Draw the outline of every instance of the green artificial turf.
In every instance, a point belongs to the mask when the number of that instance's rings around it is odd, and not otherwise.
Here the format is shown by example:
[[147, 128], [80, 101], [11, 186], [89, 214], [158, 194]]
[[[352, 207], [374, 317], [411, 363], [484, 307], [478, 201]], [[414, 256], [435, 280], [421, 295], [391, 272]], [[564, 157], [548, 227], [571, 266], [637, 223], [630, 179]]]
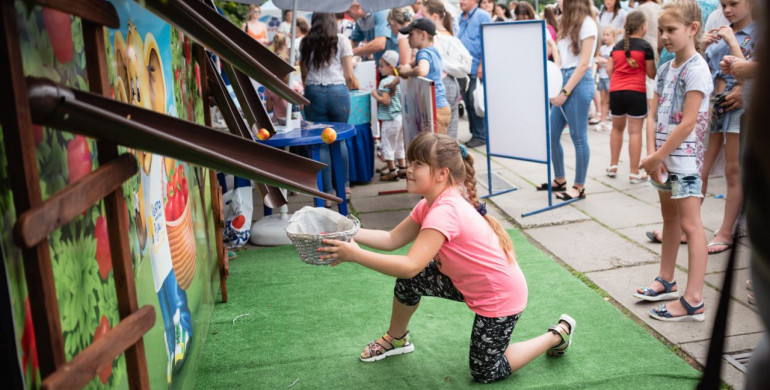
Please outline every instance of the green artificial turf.
[[468, 351], [473, 314], [463, 303], [424, 297], [409, 326], [416, 351], [407, 355], [389, 357], [376, 363], [362, 363], [357, 357], [365, 345], [383, 334], [388, 328], [394, 279], [354, 264], [343, 264], [334, 268], [303, 264], [292, 246], [244, 251], [230, 263], [229, 302], [215, 306], [197, 373], [197, 388], [293, 389], [404, 388], [424, 389], [481, 386], [492, 388], [597, 388], [672, 389], [693, 388], [700, 374], [670, 350], [516, 232], [511, 232], [520, 264], [528, 280], [529, 302], [513, 333], [512, 343], [542, 334], [563, 313], [570, 313], [577, 321], [573, 345], [563, 357], [551, 358], [543, 355], [505, 380], [488, 385], [473, 383], [468, 366]]

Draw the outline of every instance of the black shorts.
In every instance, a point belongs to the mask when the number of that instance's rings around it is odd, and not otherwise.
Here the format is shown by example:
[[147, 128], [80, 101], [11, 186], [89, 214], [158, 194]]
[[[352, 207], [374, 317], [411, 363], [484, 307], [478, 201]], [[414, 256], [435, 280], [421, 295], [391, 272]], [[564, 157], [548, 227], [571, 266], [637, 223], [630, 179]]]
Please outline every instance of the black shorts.
[[618, 91], [610, 92], [610, 99], [609, 106], [611, 115], [617, 117], [628, 116], [634, 118], [645, 118], [648, 114], [648, 107], [646, 93], [642, 92], [625, 90], [623, 91]]

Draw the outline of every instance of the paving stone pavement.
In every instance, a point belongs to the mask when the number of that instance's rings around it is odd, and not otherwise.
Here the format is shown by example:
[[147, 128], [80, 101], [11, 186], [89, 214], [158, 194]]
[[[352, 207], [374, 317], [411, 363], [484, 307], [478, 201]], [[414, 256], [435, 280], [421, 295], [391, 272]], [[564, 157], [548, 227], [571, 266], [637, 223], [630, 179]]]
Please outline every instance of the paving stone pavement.
[[[653, 320], [647, 313], [656, 304], [642, 303], [632, 297], [635, 288], [647, 285], [658, 274], [660, 245], [649, 242], [644, 232], [663, 227], [657, 192], [647, 184], [630, 184], [627, 179], [629, 171], [625, 140], [617, 178], [605, 177], [605, 168], [609, 163], [609, 133], [589, 130], [591, 158], [586, 186], [587, 198], [566, 206], [522, 218], [523, 213], [543, 208], [548, 205], [547, 193], [536, 191], [535, 186], [547, 180], [547, 166], [540, 164], [496, 157], [491, 158], [491, 171], [501, 180], [519, 189], [489, 198], [489, 212], [503, 223], [503, 227], [520, 229], [528, 239], [577, 272], [583, 273], [587, 279], [611, 298], [611, 302], [650, 331], [689, 357], [689, 362], [701, 370], [704, 364], [729, 252], [709, 256], [704, 292], [707, 320], [701, 323], [669, 323]], [[405, 181], [379, 182], [377, 174], [370, 183], [353, 183], [350, 208], [366, 228], [391, 229], [405, 218], [420, 197], [406, 193], [380, 195], [380, 191], [396, 191], [405, 189]], [[749, 276], [750, 241], [744, 237], [737, 246], [738, 256], [727, 333], [726, 353], [751, 352], [765, 331], [755, 307], [748, 303], [745, 281]], [[705, 234], [710, 238], [721, 224], [724, 200], [714, 196], [725, 194], [724, 177], [714, 177], [710, 180], [708, 195], [701, 206]], [[488, 194], [486, 147], [470, 149], [474, 157], [480, 196]], [[742, 388], [744, 374], [739, 369], [723, 360], [723, 380], [734, 388]], [[679, 247], [677, 266], [677, 282], [683, 292], [687, 279], [687, 245]], [[573, 180], [575, 157], [569, 136], [566, 131], [562, 138], [568, 181]], [[310, 203], [310, 198], [303, 196], [289, 196], [290, 212]], [[461, 118], [459, 138], [462, 142], [469, 140], [467, 120]], [[255, 207], [255, 218], [261, 214], [261, 204]], [[385, 165], [377, 159], [375, 168]]]

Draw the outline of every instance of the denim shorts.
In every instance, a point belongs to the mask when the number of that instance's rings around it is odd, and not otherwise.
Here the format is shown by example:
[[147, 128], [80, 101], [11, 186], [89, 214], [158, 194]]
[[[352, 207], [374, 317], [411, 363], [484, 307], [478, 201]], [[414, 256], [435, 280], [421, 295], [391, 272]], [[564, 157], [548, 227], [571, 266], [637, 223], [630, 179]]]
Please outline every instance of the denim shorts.
[[699, 174], [682, 174], [670, 172], [664, 184], [657, 183], [650, 178], [649, 181], [657, 190], [671, 192], [671, 199], [682, 199], [688, 197], [693, 197], [702, 198], [703, 196], [701, 191], [703, 182]]
[[608, 78], [602, 78], [600, 77], [597, 82], [597, 90], [600, 91], [609, 91], [610, 83], [610, 79]]

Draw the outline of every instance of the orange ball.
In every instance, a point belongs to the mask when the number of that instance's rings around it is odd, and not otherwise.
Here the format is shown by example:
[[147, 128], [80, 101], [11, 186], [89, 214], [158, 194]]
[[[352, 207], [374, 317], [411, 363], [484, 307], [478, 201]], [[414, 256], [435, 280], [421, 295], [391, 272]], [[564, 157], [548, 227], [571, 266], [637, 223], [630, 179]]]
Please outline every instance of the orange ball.
[[328, 144], [329, 144], [333, 143], [336, 139], [337, 138], [337, 134], [335, 130], [331, 128], [326, 128], [321, 132], [321, 137], [322, 141]]
[[271, 135], [267, 129], [263, 128], [260, 128], [257, 134], [257, 138], [260, 140], [266, 140], [270, 138], [272, 136]]

